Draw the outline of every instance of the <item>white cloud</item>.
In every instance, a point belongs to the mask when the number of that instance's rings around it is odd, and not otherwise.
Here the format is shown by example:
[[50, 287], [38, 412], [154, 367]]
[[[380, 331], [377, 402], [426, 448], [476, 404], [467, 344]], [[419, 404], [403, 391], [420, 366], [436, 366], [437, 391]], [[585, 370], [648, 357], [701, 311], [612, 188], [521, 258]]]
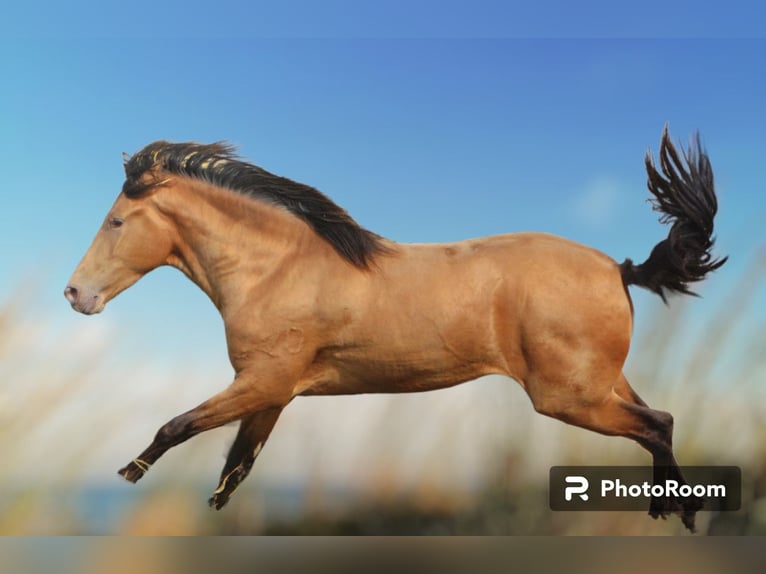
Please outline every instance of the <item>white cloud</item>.
[[593, 179], [580, 190], [573, 199], [572, 206], [574, 216], [579, 223], [593, 227], [604, 227], [611, 219], [619, 207], [621, 193], [619, 184], [616, 179], [608, 176], [600, 176]]

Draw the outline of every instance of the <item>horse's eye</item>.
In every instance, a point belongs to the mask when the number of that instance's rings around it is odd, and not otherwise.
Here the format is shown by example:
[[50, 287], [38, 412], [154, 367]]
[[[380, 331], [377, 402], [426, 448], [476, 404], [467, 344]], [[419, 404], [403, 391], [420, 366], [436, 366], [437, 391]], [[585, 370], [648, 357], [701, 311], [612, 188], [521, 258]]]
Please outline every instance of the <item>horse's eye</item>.
[[111, 229], [115, 229], [120, 227], [123, 225], [124, 221], [123, 219], [116, 217], [114, 217], [109, 219], [109, 226]]

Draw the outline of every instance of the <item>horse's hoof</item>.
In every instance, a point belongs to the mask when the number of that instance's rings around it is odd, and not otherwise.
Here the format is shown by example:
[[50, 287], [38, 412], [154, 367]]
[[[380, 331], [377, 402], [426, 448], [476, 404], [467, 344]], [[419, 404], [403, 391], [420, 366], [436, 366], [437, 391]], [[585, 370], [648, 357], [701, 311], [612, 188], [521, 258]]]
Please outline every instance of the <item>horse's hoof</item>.
[[148, 463], [143, 461], [135, 460], [117, 472], [117, 473], [131, 483], [136, 483], [145, 473], [149, 467]]
[[218, 493], [214, 493], [208, 501], [210, 507], [216, 510], [221, 510], [227, 503], [230, 497], [226, 494]]

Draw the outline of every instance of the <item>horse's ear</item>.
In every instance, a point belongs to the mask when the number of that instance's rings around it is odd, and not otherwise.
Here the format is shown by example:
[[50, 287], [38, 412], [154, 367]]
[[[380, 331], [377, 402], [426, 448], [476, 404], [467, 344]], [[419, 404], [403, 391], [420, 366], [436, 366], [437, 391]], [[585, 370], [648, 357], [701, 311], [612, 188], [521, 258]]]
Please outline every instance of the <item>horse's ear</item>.
[[126, 152], [122, 152], [122, 154], [123, 166], [126, 167], [131, 158], [131, 155]]

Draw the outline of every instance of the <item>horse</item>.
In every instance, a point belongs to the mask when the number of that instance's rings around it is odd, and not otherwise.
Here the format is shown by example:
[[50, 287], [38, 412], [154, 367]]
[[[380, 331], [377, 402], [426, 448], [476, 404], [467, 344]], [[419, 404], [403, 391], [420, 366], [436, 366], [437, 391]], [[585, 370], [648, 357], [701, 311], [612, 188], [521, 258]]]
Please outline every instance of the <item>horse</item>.
[[[405, 244], [386, 239], [360, 226], [349, 214], [317, 189], [271, 173], [242, 159], [231, 145], [156, 141], [124, 159], [125, 180], [122, 189], [65, 289], [65, 297], [76, 311], [89, 315], [101, 312], [109, 301], [153, 269], [165, 265], [177, 268], [205, 292], [223, 317], [229, 359], [236, 373], [232, 382], [217, 394], [160, 427], [149, 447], [118, 472], [134, 483], [169, 449], [202, 432], [236, 421], [240, 424], [209, 505], [220, 510], [248, 474], [284, 408], [297, 396], [429, 391], [449, 387], [490, 374], [504, 375], [520, 383], [537, 412], [598, 433], [630, 438], [652, 454], [654, 484], [670, 479], [686, 484], [672, 450], [673, 415], [649, 407], [632, 388], [622, 371], [631, 340], [634, 312], [628, 286], [646, 287], [667, 302], [667, 294], [693, 294], [689, 286], [723, 265], [727, 258], [712, 258], [713, 222], [717, 207], [712, 168], [698, 133], [679, 154], [664, 126], [656, 167], [651, 149], [644, 156], [652, 205], [671, 230], [640, 265], [628, 259], [620, 263], [593, 248], [547, 233], [521, 232], [449, 243]], [[654, 518], [677, 514], [691, 532], [702, 500], [693, 498], [653, 497], [648, 512]]]

